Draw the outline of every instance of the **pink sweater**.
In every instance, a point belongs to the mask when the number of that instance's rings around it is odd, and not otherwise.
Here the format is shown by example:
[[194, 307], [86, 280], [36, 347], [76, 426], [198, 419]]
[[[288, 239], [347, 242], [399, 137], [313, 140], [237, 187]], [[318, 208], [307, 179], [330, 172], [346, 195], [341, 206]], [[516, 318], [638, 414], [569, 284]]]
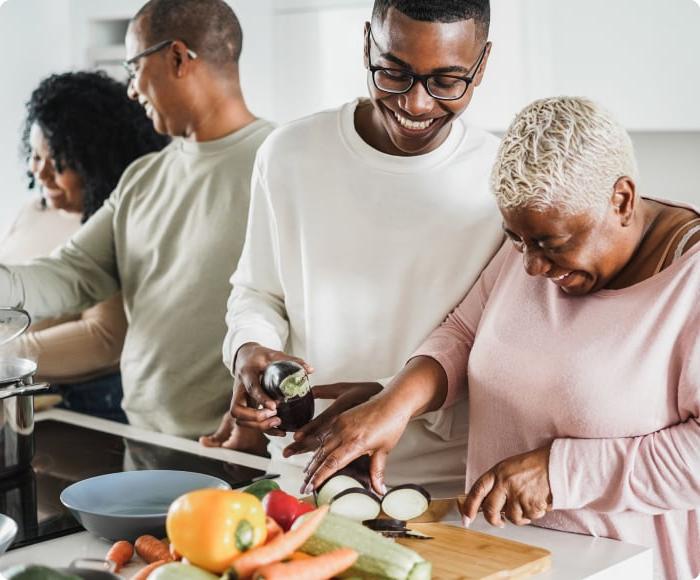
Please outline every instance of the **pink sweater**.
[[468, 490], [478, 477], [501, 460], [553, 442], [548, 470], [555, 510], [536, 523], [544, 527], [618, 539], [654, 548], [656, 572], [670, 579], [696, 577], [700, 572], [700, 261], [700, 245], [695, 246], [665, 270], [633, 286], [618, 290], [602, 290], [585, 297], [568, 297], [550, 281], [525, 274], [521, 256], [507, 243], [490, 263], [466, 298], [414, 354], [436, 358], [446, 371], [449, 388], [446, 406], [465, 394], [468, 382], [469, 430], [466, 483]]

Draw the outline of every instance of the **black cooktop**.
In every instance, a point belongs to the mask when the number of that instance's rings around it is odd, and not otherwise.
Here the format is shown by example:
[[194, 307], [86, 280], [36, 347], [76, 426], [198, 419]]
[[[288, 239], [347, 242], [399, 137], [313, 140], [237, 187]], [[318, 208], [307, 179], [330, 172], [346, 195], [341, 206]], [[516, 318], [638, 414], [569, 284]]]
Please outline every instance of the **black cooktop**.
[[212, 475], [226, 481], [235, 489], [267, 476], [264, 471], [134, 440], [54, 420], [44, 420], [35, 423], [36, 452], [31, 469], [11, 478], [0, 479], [0, 512], [13, 518], [19, 524], [19, 532], [10, 550], [79, 531], [83, 529], [59, 500], [60, 493], [71, 484], [90, 477], [114, 472], [151, 469], [165, 469], [191, 471]]

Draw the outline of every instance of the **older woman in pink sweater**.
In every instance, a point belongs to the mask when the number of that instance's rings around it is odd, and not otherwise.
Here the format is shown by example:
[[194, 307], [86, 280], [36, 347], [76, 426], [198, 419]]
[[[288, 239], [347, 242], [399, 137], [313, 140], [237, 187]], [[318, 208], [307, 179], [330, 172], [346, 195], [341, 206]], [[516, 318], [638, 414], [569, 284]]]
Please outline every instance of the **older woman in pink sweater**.
[[335, 418], [319, 421], [299, 435], [295, 451], [317, 439], [322, 442], [307, 470], [310, 488], [356, 457], [372, 452], [372, 484], [381, 491], [386, 454], [394, 447], [410, 417], [454, 403], [460, 397], [469, 396], [469, 431], [464, 516], [467, 526], [481, 508], [488, 522], [503, 527], [503, 520], [611, 538], [654, 547], [657, 573], [668, 578], [695, 578], [700, 572], [700, 216], [694, 207], [640, 196], [635, 185], [637, 171], [631, 143], [625, 130], [592, 102], [575, 97], [538, 100], [519, 114], [504, 137], [493, 173], [493, 185], [508, 240], [464, 300], [416, 351], [414, 356], [379, 396]]

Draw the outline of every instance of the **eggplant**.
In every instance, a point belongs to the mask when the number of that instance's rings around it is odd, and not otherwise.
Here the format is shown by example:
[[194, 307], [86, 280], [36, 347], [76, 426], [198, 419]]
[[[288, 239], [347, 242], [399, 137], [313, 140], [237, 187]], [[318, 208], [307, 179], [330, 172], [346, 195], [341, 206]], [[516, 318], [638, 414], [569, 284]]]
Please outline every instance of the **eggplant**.
[[340, 474], [333, 476], [324, 482], [315, 492], [316, 505], [319, 507], [326, 504], [330, 504], [334, 497], [346, 489], [357, 488], [363, 488], [362, 484], [354, 478], [347, 475]]
[[366, 454], [359, 457], [335, 473], [349, 476], [361, 483], [361, 486], [369, 490], [372, 490], [370, 475], [370, 455]]
[[343, 517], [360, 522], [373, 519], [377, 517], [381, 510], [380, 503], [376, 496], [362, 487], [355, 487], [346, 489], [337, 494], [332, 500], [330, 504], [330, 512]]
[[378, 519], [369, 519], [362, 522], [365, 526], [375, 531], [382, 532], [386, 531], [395, 532], [401, 532], [406, 531], [406, 521], [391, 519], [380, 518]]
[[263, 374], [261, 385], [266, 394], [277, 403], [277, 415], [281, 421], [279, 428], [284, 431], [295, 431], [310, 421], [314, 414], [314, 400], [307, 374], [304, 368], [296, 362], [290, 361], [279, 361], [268, 364]]
[[392, 488], [386, 493], [382, 499], [381, 504], [382, 511], [388, 516], [393, 519], [406, 521], [418, 517], [427, 511], [431, 500], [430, 494], [422, 486], [411, 484], [406, 484]]
[[265, 369], [262, 380], [262, 386], [268, 396], [275, 400], [287, 400], [305, 395], [310, 391], [310, 386], [307, 373], [303, 367], [297, 363], [292, 361], [279, 361], [268, 364]]
[[386, 519], [382, 518], [363, 521], [363, 525], [375, 531], [388, 538], [401, 538], [424, 539], [433, 539], [433, 538], [417, 531], [407, 528], [405, 521], [392, 519]]

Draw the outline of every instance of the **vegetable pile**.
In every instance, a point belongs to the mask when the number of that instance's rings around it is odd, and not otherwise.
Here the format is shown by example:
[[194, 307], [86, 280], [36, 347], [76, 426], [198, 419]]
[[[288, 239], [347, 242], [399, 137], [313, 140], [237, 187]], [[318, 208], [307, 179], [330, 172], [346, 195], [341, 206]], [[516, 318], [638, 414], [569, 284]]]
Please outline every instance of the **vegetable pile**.
[[211, 489], [199, 490], [182, 495], [170, 507], [166, 522], [168, 540], [160, 540], [151, 536], [142, 536], [133, 545], [122, 540], [113, 545], [107, 556], [119, 568], [125, 566], [135, 553], [147, 564], [131, 580], [323, 580], [339, 576], [399, 580], [421, 580], [430, 578], [431, 565], [414, 552], [387, 539], [359, 523], [335, 514], [330, 514], [328, 504], [316, 508], [284, 492], [271, 480], [263, 480], [242, 491]]

